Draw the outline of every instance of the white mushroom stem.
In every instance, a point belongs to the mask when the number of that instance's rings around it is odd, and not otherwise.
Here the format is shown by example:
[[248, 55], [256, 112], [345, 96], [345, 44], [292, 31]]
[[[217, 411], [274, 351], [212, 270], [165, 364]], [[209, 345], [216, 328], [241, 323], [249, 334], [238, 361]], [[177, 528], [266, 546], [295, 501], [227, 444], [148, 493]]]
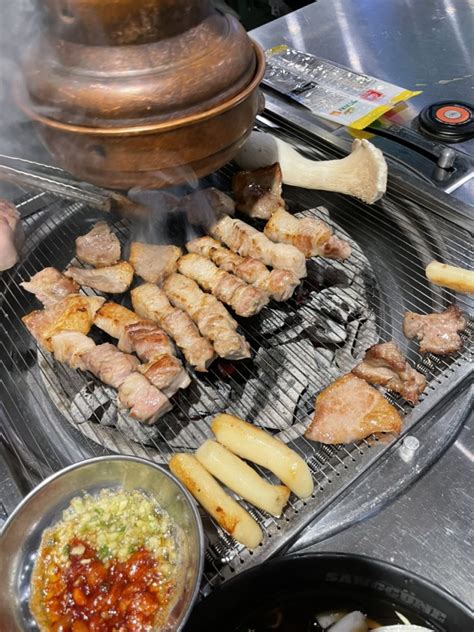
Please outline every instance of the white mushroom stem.
[[267, 133], [253, 132], [235, 158], [236, 162], [244, 169], [252, 170], [270, 165], [276, 162], [280, 164], [284, 184], [311, 189], [339, 192], [356, 197], [370, 205], [382, 197], [386, 189], [387, 175], [387, 165], [382, 152], [366, 140], [354, 140], [351, 154], [341, 160], [317, 161], [306, 159], [287, 143]]

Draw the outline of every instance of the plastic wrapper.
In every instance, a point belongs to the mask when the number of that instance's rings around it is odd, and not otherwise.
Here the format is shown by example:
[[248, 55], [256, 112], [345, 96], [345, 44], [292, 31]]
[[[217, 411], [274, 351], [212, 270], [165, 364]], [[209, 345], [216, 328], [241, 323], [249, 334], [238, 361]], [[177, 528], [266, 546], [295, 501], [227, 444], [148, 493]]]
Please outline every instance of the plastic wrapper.
[[280, 45], [266, 51], [267, 67], [264, 83], [300, 103], [317, 115], [329, 120], [357, 129], [363, 129], [399, 102], [420, 94], [370, 76], [361, 74], [310, 54], [290, 48], [285, 45]]

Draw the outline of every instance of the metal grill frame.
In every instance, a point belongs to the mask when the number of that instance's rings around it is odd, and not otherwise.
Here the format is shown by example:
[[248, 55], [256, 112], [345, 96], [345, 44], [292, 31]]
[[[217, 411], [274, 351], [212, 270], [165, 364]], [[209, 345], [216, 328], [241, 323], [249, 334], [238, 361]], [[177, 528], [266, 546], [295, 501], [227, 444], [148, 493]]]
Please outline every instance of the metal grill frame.
[[[301, 530], [374, 466], [378, 460], [389, 455], [401, 441], [392, 436], [389, 441], [373, 437], [349, 446], [327, 446], [312, 444], [301, 438], [300, 426], [296, 432], [290, 429], [285, 437], [308, 461], [315, 480], [315, 490], [313, 497], [304, 502], [292, 497], [281, 519], [276, 520], [243, 503], [264, 528], [267, 537], [254, 553], [237, 544], [221, 530], [214, 527], [208, 518], [204, 518], [208, 538], [204, 592], [241, 570], [257, 564], [290, 544]], [[401, 283], [408, 284], [416, 297], [407, 305], [417, 311], [421, 307], [428, 311], [444, 308], [454, 300], [467, 312], [473, 304], [466, 298], [440, 288], [430, 288], [429, 294], [425, 295], [427, 283], [420, 265], [415, 266], [410, 250], [415, 245], [424, 253], [428, 242], [430, 257], [436, 252], [440, 259], [466, 267], [472, 266], [472, 233], [458, 221], [440, 218], [434, 228], [425, 198], [402, 195], [395, 186], [382, 202], [369, 210], [360, 203], [337, 195], [321, 196], [313, 192], [296, 192], [300, 205], [312, 207], [329, 199], [331, 215], [335, 217], [335, 229], [344, 218], [343, 226], [350, 231], [363, 217], [364, 227], [371, 239], [375, 239], [391, 227], [385, 227], [383, 216], [387, 213], [405, 225], [411, 236], [410, 244], [399, 244], [397, 275]], [[22, 395], [23, 400], [13, 400], [8, 384], [2, 381], [3, 407], [10, 424], [6, 429], [8, 443], [26, 468], [26, 474], [32, 485], [58, 467], [53, 464], [65, 459], [72, 462], [89, 456], [108, 452], [96, 445], [71, 446], [62, 455], [52, 439], [47, 453], [35, 438], [35, 428], [30, 428], [28, 438], [15, 432], [14, 421], [17, 415], [27, 414], [32, 405], [45, 410], [44, 387], [26, 366], [27, 361], [6, 327], [2, 326], [2, 362], [8, 371], [7, 353], [14, 362], [24, 362], [27, 378], [20, 372], [27, 388]], [[410, 351], [411, 359], [428, 377], [429, 383], [421, 402], [413, 409], [398, 398], [390, 398], [405, 415], [402, 436], [411, 430], [450, 393], [471, 376], [471, 347], [467, 339], [463, 352], [447, 359], [431, 356], [422, 358], [411, 344]], [[28, 195], [18, 204], [19, 208], [46, 202], [45, 210], [26, 221], [30, 228], [35, 228], [30, 235], [28, 263], [33, 265], [34, 271], [27, 266], [20, 267], [23, 280], [45, 265], [35, 254], [36, 247], [42, 249], [50, 236], [51, 223], [57, 223], [57, 211], [70, 212], [72, 217], [85, 207], [79, 203], [67, 203], [44, 194], [33, 195]], [[383, 319], [379, 328], [381, 340], [389, 339], [399, 324], [408, 301], [398, 305], [392, 295], [388, 311], [397, 315], [396, 322], [387, 324]], [[310, 148], [314, 140], [310, 135], [300, 134], [296, 137], [295, 128], [279, 124], [282, 132]], [[8, 283], [16, 283], [14, 272], [3, 280], [5, 301], [12, 295], [17, 302], [17, 290]], [[229, 175], [228, 169], [216, 176], [214, 184], [223, 186]], [[68, 380], [68, 370], [55, 363], [53, 368], [63, 380]], [[129, 444], [130, 453], [150, 457], [147, 447], [141, 455], [138, 446]], [[32, 463], [31, 453], [41, 456], [39, 466]], [[287, 190], [284, 197], [291, 202], [295, 192]], [[52, 359], [46, 354], [42, 354], [42, 361], [52, 364]], [[19, 315], [24, 314], [24, 305], [15, 305]], [[198, 428], [194, 429], [203, 440], [208, 436]], [[400, 236], [392, 233], [390, 239], [400, 240]], [[308, 419], [300, 419], [301, 424], [306, 426]], [[466, 248], [466, 235], [471, 243]], [[382, 298], [383, 307], [388, 299]]]

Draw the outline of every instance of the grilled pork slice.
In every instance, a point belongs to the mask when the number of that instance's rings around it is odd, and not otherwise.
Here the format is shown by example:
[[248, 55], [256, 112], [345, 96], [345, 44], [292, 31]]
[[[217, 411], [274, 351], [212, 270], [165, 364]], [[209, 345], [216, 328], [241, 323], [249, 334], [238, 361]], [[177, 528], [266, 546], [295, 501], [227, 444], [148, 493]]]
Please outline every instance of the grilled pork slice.
[[133, 356], [119, 351], [115, 345], [107, 343], [96, 346], [82, 356], [82, 363], [84, 368], [92, 373], [99, 379], [106, 384], [118, 389], [128, 376], [137, 370], [139, 363], [137, 359]]
[[189, 385], [190, 380], [180, 360], [174, 357], [175, 349], [167, 334], [153, 321], [140, 319], [136, 313], [115, 303], [106, 303], [95, 319], [94, 324], [119, 340], [118, 349], [126, 353], [135, 353], [142, 362], [154, 364], [152, 383], [164, 390], [169, 397], [175, 393], [178, 388], [184, 388]]
[[349, 257], [351, 253], [351, 247], [347, 242], [335, 236], [331, 228], [321, 220], [307, 217], [303, 218], [296, 218], [283, 208], [278, 208], [273, 214], [264, 229], [264, 234], [274, 242], [290, 244], [294, 246], [308, 258], [318, 255], [326, 258], [343, 260]]
[[132, 282], [134, 271], [131, 265], [123, 260], [113, 266], [107, 266], [97, 269], [85, 269], [72, 266], [65, 271], [65, 275], [71, 278], [81, 285], [86, 286], [101, 292], [117, 294], [125, 292], [130, 286]]
[[363, 380], [352, 374], [347, 374], [334, 382], [316, 397], [316, 410], [312, 421], [304, 436], [310, 440], [328, 444], [344, 444], [351, 443], [364, 438], [374, 433], [385, 432], [399, 432], [401, 428], [401, 419], [395, 408], [373, 387]]
[[237, 204], [237, 209], [242, 212], [252, 217], [263, 219], [269, 219], [278, 208], [285, 208], [285, 204], [281, 196], [282, 192], [282, 175], [279, 163], [275, 163], [271, 165], [251, 171], [243, 171], [239, 172], [233, 177], [232, 185]]
[[263, 233], [243, 222], [224, 215], [219, 221], [210, 228], [209, 232], [211, 236], [225, 244], [232, 250], [243, 256], [250, 256], [271, 267], [290, 271], [299, 279], [306, 276], [306, 263], [304, 254], [292, 245], [275, 243], [271, 242]]
[[178, 263], [178, 268], [180, 273], [194, 280], [205, 290], [212, 293], [216, 298], [229, 305], [240, 316], [248, 317], [259, 313], [269, 300], [268, 294], [251, 285], [247, 284], [238, 277], [219, 268], [208, 258], [198, 254], [190, 253], [181, 258]]
[[135, 352], [142, 361], [148, 362], [165, 354], [173, 356], [175, 352], [174, 346], [164, 331], [154, 322], [150, 320], [141, 320], [125, 326], [124, 330], [119, 340], [118, 346], [120, 350], [130, 353]]
[[76, 255], [82, 262], [90, 264], [96, 267], [112, 266], [120, 260], [121, 252], [121, 248], [120, 243], [117, 237], [106, 222], [100, 221], [94, 225], [92, 229], [86, 234], [76, 239]]
[[79, 290], [79, 285], [72, 280], [68, 278], [59, 271], [53, 267], [47, 267], [37, 273], [27, 282], [19, 283], [23, 288], [29, 292], [35, 295], [38, 300], [46, 307], [50, 307], [70, 294], [76, 294]]
[[250, 348], [245, 338], [236, 332], [237, 324], [224, 307], [214, 296], [204, 293], [194, 281], [178, 273], [174, 274], [167, 278], [164, 284], [164, 289], [171, 303], [180, 309], [187, 312], [197, 325], [201, 334], [211, 340], [217, 355], [224, 358], [236, 360], [250, 357]]
[[51, 339], [55, 334], [64, 331], [76, 331], [85, 334], [89, 333], [96, 313], [106, 299], [99, 297], [89, 297], [77, 294], [71, 294], [52, 306], [43, 310], [36, 310], [23, 317], [22, 321], [39, 344], [48, 351], [53, 351]]
[[171, 305], [164, 291], [153, 284], [145, 283], [131, 291], [132, 304], [137, 314], [143, 318], [158, 322], [163, 329], [175, 342], [182, 351], [188, 363], [199, 371], [205, 371], [215, 357], [214, 350], [210, 342], [200, 335], [198, 328], [186, 312]]
[[118, 339], [123, 335], [126, 326], [138, 322], [140, 319], [138, 315], [132, 311], [112, 301], [106, 301], [97, 313], [94, 320], [94, 324], [99, 328], [104, 331], [112, 337]]
[[378, 384], [398, 393], [408, 401], [415, 404], [418, 400], [426, 385], [426, 380], [424, 376], [411, 367], [394, 342], [373, 345], [366, 353], [363, 361], [353, 369], [352, 373], [372, 384]]
[[181, 249], [172, 245], [159, 245], [145, 244], [138, 242], [132, 242], [130, 250], [129, 263], [133, 266], [135, 273], [147, 282], [161, 284], [163, 280], [173, 272], [177, 271], [177, 262], [182, 253]]
[[456, 352], [461, 349], [463, 345], [462, 340], [458, 333], [466, 328], [467, 324], [467, 320], [457, 306], [453, 305], [443, 312], [422, 315], [411, 312], [407, 312], [404, 319], [403, 330], [406, 337], [410, 339], [419, 339], [419, 348], [421, 353], [433, 353], [439, 355], [445, 355]]
[[80, 332], [72, 331], [63, 331], [52, 336], [51, 341], [53, 353], [56, 360], [69, 366], [74, 369], [78, 369], [85, 370], [85, 368], [82, 356], [96, 347], [95, 342], [89, 337]]
[[186, 372], [178, 358], [167, 354], [156, 358], [149, 362], [138, 367], [139, 371], [144, 374], [151, 384], [163, 392], [168, 397], [174, 395], [178, 390], [187, 388], [192, 381]]
[[299, 283], [299, 279], [289, 271], [276, 269], [271, 271], [260, 261], [251, 257], [242, 257], [223, 246], [216, 240], [209, 236], [205, 236], [186, 243], [186, 247], [189, 252], [200, 254], [211, 259], [220, 268], [237, 276], [247, 283], [253, 285], [277, 301], [284, 301], [290, 298]]
[[138, 420], [147, 424], [153, 424], [162, 416], [172, 408], [170, 401], [161, 391], [151, 384], [145, 376], [135, 372], [131, 374], [124, 380], [119, 389], [118, 394], [119, 406], [130, 409], [129, 414]]

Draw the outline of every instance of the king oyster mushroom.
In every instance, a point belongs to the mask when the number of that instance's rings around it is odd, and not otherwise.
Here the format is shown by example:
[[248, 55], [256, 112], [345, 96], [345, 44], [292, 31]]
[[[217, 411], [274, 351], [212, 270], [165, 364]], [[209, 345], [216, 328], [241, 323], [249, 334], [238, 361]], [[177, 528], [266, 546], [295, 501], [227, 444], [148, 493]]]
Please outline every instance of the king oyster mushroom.
[[339, 160], [318, 161], [310, 160], [302, 156], [289, 144], [267, 133], [253, 132], [235, 158], [236, 162], [244, 169], [257, 169], [278, 162], [282, 172], [284, 184], [306, 188], [338, 192], [356, 197], [371, 205], [385, 194], [387, 179], [387, 165], [381, 151], [365, 139], [353, 141], [351, 154]]

